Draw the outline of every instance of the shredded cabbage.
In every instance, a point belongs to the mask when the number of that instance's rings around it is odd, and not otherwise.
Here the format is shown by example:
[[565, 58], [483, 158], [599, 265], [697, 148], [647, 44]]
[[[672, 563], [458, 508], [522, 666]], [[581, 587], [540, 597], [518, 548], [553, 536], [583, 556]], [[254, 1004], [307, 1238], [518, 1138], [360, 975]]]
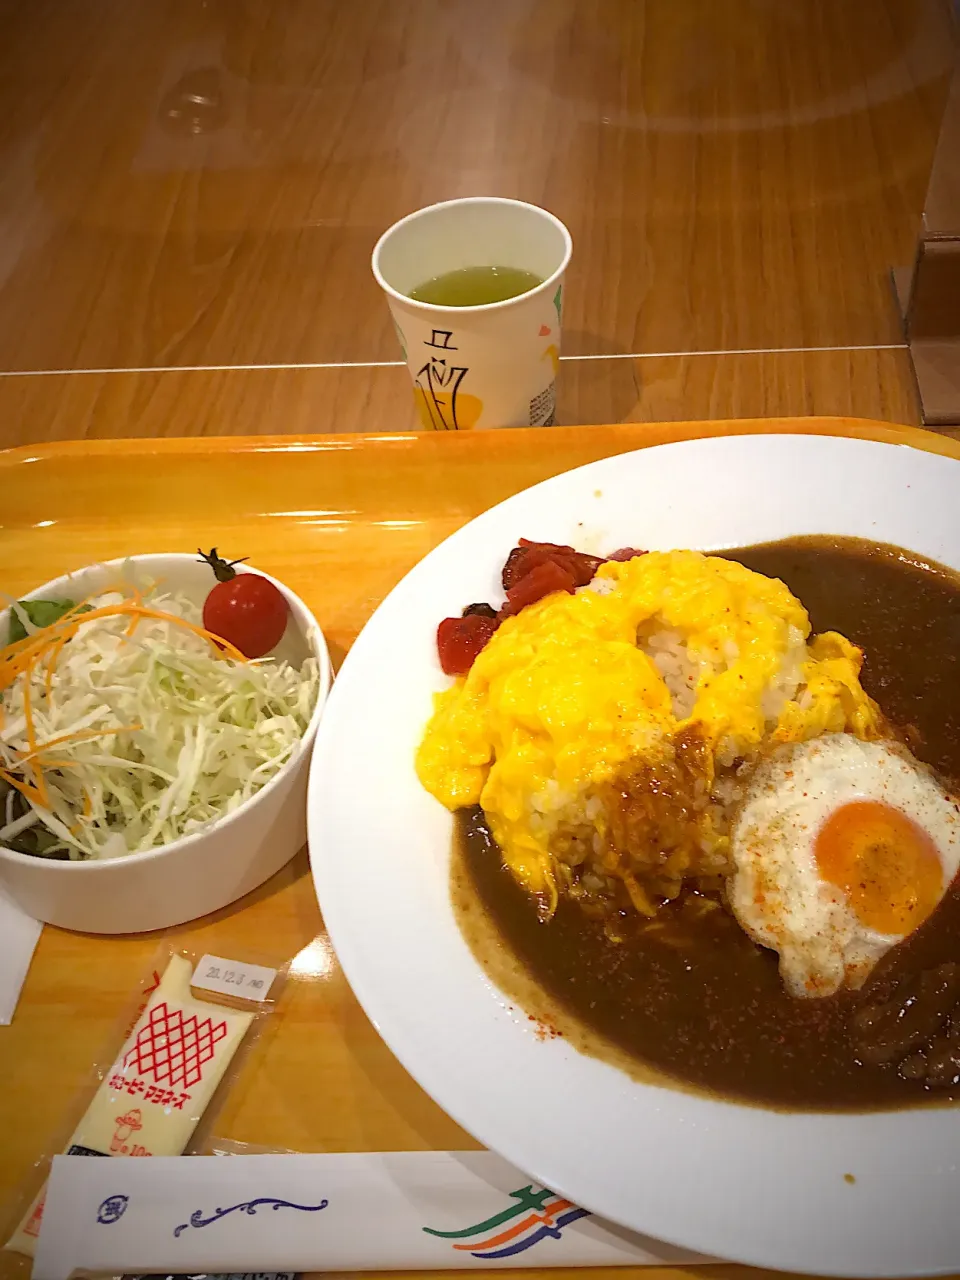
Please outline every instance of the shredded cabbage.
[[[85, 623], [60, 649], [51, 673], [45, 658], [17, 676], [3, 695], [0, 729], [0, 767], [24, 777], [40, 766], [49, 799], [47, 807], [28, 797], [29, 813], [6, 823], [0, 806], [0, 842], [23, 831], [29, 815], [56, 839], [45, 841], [43, 857], [111, 858], [157, 847], [206, 827], [230, 813], [261, 789], [296, 753], [316, 703], [318, 684], [317, 659], [306, 658], [299, 669], [277, 658], [242, 662], [219, 653], [208, 640], [175, 623], [149, 617], [112, 616]], [[147, 606], [201, 625], [201, 609], [182, 594], [151, 591], [143, 599]], [[129, 597], [110, 591], [88, 601], [92, 608], [121, 603]], [[33, 723], [35, 749], [29, 742], [28, 709]]]

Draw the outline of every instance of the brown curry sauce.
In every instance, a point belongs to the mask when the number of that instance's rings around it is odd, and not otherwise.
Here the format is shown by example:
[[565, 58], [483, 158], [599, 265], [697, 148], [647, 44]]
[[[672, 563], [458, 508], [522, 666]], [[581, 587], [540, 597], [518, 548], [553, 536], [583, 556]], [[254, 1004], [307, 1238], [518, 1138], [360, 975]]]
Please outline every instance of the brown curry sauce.
[[[579, 1046], [646, 1076], [668, 1077], [677, 1084], [775, 1107], [825, 1110], [886, 1108], [960, 1100], [960, 1083], [937, 1088], [900, 1070], [904, 1058], [916, 1063], [916, 1041], [895, 1051], [856, 1027], [890, 1000], [886, 1023], [901, 1026], [900, 1004], [914, 1005], [910, 1016], [923, 1015], [923, 1003], [902, 998], [922, 973], [939, 972], [935, 986], [941, 1002], [960, 992], [960, 891], [956, 881], [928, 922], [883, 960], [862, 991], [819, 1000], [794, 1000], [783, 990], [774, 953], [755, 946], [721, 905], [693, 893], [661, 908], [653, 924], [634, 914], [624, 915], [622, 941], [610, 942], [600, 921], [592, 920], [575, 904], [563, 899], [549, 923], [539, 921], [535, 904], [506, 871], [478, 808], [458, 814], [458, 856], [454, 858], [454, 897], [466, 937], [499, 984], [532, 1013], [574, 1036]], [[947, 777], [960, 779], [960, 577], [898, 549], [854, 540], [813, 536], [720, 553], [785, 582], [806, 606], [815, 632], [837, 629], [864, 649], [863, 685], [894, 723], [912, 726], [915, 754]], [[945, 1019], [938, 1007], [927, 1020], [937, 1033], [935, 1051], [960, 1065], [960, 1010]], [[530, 993], [545, 995], [543, 1007]]]

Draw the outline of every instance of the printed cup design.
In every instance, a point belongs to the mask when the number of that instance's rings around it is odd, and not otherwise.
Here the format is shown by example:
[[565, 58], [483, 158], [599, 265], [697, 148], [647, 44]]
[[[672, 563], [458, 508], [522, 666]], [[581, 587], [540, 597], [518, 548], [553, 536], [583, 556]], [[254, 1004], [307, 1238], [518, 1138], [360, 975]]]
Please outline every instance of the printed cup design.
[[[555, 420], [556, 380], [560, 365], [563, 276], [573, 247], [568, 231], [551, 213], [521, 202], [494, 198], [472, 198], [431, 206], [402, 220], [384, 234], [373, 253], [373, 272], [386, 294], [398, 340], [411, 377], [418, 416], [424, 429], [444, 431], [513, 426], [548, 426]], [[412, 300], [406, 293], [436, 276], [468, 266], [510, 266], [534, 273], [543, 282], [527, 292], [501, 302], [466, 307], [440, 306]]]
[[450, 352], [449, 356], [431, 355], [420, 369], [413, 373], [415, 402], [422, 425], [428, 430], [469, 430], [476, 426], [484, 407], [482, 399], [461, 389], [462, 382], [469, 373], [469, 367], [455, 363], [457, 348], [452, 345], [455, 330], [432, 330], [430, 341], [424, 343], [424, 347], [434, 347], [443, 352]]

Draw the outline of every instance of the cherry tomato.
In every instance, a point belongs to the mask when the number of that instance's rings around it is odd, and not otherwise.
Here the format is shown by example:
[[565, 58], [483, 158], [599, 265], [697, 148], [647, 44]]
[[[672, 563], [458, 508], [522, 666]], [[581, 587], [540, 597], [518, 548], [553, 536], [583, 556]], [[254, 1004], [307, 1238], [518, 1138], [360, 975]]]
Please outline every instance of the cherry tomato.
[[448, 617], [438, 625], [437, 636], [438, 656], [444, 673], [450, 675], [461, 675], [466, 673], [496, 630], [499, 622], [495, 619], [477, 614], [470, 614], [463, 617]]
[[259, 658], [270, 652], [280, 641], [285, 631], [289, 611], [286, 599], [274, 584], [255, 572], [237, 573], [233, 566], [240, 561], [227, 562], [221, 559], [213, 548], [209, 554], [200, 552], [203, 560], [211, 566], [218, 580], [206, 598], [203, 609], [203, 625], [205, 629], [231, 643], [248, 658]]

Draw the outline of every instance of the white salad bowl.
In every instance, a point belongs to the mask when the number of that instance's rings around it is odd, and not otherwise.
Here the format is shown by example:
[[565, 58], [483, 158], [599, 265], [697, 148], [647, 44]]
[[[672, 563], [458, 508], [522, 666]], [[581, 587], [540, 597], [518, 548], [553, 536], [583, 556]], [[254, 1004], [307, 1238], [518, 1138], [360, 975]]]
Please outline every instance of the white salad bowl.
[[[179, 924], [227, 906], [263, 883], [289, 861], [306, 841], [306, 792], [309, 761], [331, 679], [330, 659], [322, 630], [306, 605], [281, 583], [263, 573], [282, 592], [291, 610], [285, 634], [276, 652], [296, 664], [311, 655], [318, 661], [317, 701], [298, 750], [271, 781], [229, 815], [212, 823], [209, 827], [152, 850], [109, 859], [82, 861], [61, 861], [26, 855], [0, 846], [0, 888], [25, 911], [44, 922], [79, 931], [106, 934], [142, 932]], [[162, 580], [163, 589], [181, 591], [200, 605], [214, 583], [212, 571], [191, 554], [141, 555], [90, 566], [47, 583], [26, 594], [25, 599], [81, 599], [117, 581], [118, 572], [127, 568], [142, 577]], [[0, 637], [7, 637], [9, 609], [0, 613]]]

